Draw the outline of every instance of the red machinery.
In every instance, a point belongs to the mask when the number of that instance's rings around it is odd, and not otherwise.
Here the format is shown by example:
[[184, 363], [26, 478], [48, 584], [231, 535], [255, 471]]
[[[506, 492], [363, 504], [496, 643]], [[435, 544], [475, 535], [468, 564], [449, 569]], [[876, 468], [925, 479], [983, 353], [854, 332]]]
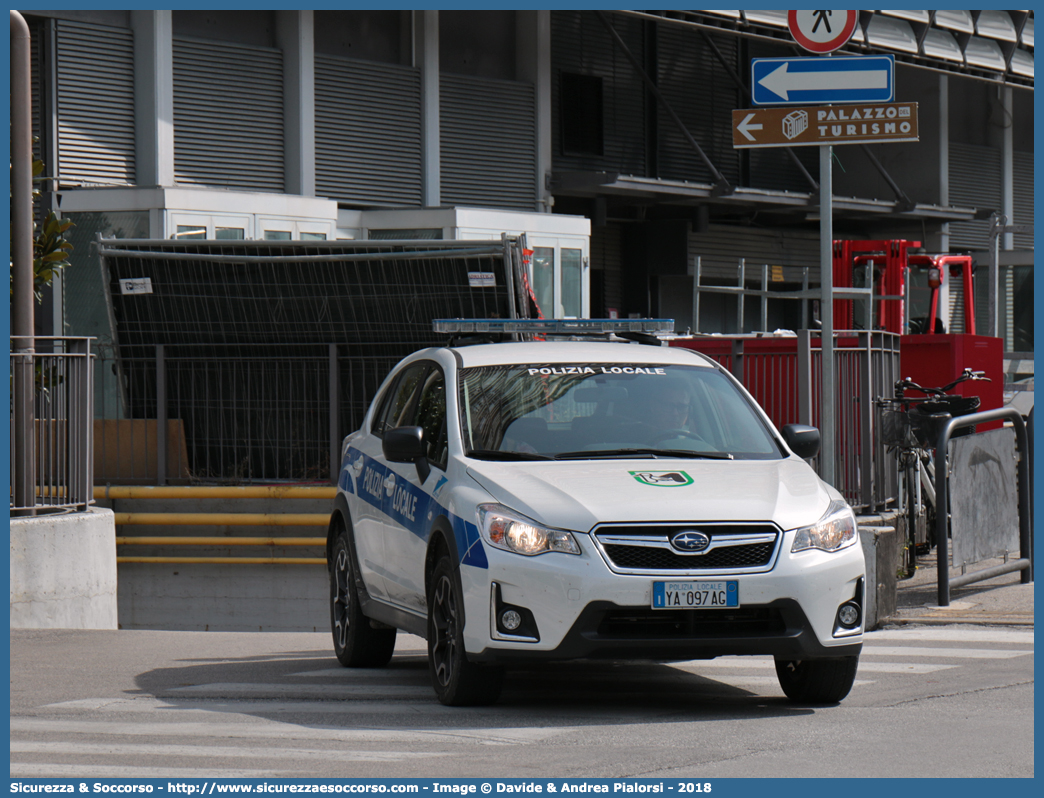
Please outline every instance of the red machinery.
[[[972, 257], [965, 255], [941, 255], [911, 254], [908, 250], [920, 247], [920, 242], [900, 240], [857, 241], [839, 240], [833, 243], [833, 283], [835, 287], [871, 287], [875, 296], [882, 297], [873, 312], [872, 328], [902, 334], [945, 333], [938, 301], [941, 287], [947, 279], [960, 279], [963, 296], [964, 333], [975, 335]], [[860, 328], [866, 325], [855, 311], [853, 300], [834, 300], [834, 328], [839, 330]]]
[[[981, 410], [1000, 408], [1003, 403], [1003, 344], [1002, 339], [976, 335], [971, 257], [964, 255], [939, 255], [913, 254], [908, 250], [920, 247], [920, 242], [900, 240], [856, 241], [838, 240], [833, 245], [833, 279], [835, 287], [872, 287], [876, 301], [872, 315], [872, 327], [900, 334], [900, 368], [903, 375], [924, 386], [947, 385], [966, 368], [985, 372], [992, 382], [961, 383], [956, 389], [957, 394], [981, 396]], [[940, 288], [947, 279], [960, 281], [963, 297], [963, 332], [958, 334], [946, 332], [939, 303]], [[834, 300], [834, 328], [840, 330], [862, 327], [865, 315], [857, 312], [857, 300]]]

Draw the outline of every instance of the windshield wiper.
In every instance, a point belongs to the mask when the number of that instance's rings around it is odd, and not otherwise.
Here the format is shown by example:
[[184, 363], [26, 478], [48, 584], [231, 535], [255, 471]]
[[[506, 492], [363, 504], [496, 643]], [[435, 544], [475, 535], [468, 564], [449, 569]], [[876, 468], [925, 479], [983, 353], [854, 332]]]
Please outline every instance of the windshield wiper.
[[540, 454], [521, 452], [480, 449], [467, 451], [466, 456], [477, 459], [488, 460], [514, 461], [543, 460], [548, 460], [553, 459], [549, 456]]
[[560, 453], [554, 456], [554, 459], [585, 459], [643, 457], [668, 457], [706, 459], [723, 459], [730, 460], [734, 459], [732, 454], [721, 452], [707, 452], [687, 450], [646, 448], [622, 448], [620, 449], [577, 451]]

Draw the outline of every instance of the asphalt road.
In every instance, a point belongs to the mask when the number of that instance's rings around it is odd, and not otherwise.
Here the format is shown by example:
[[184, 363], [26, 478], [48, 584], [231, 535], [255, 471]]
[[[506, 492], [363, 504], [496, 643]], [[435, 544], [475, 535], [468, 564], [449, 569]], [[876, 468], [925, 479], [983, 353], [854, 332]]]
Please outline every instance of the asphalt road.
[[836, 707], [806, 707], [787, 702], [778, 686], [770, 658], [734, 658], [690, 663], [569, 663], [511, 672], [501, 701], [495, 707], [462, 709], [439, 706], [430, 687], [422, 640], [402, 635], [392, 665], [382, 670], [343, 670], [334, 659], [327, 634], [309, 634], [55, 630], [11, 632], [11, 777], [242, 778], [265, 777], [564, 777], [697, 779], [736, 777], [1033, 777], [1033, 629], [917, 625], [870, 633], [852, 695]]

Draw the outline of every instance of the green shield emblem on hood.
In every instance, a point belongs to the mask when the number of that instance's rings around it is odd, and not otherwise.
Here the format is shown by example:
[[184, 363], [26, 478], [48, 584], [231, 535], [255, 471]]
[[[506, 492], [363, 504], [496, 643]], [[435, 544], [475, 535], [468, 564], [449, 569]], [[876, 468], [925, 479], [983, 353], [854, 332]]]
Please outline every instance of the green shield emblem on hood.
[[693, 478], [684, 471], [628, 471], [638, 482], [646, 485], [662, 487], [680, 487], [693, 484]]

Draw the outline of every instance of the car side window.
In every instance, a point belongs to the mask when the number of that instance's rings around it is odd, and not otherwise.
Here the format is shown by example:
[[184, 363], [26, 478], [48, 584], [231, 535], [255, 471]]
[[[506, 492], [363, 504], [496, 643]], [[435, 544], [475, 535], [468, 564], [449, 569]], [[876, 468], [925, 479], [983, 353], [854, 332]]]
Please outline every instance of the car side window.
[[403, 370], [382, 400], [382, 405], [374, 419], [371, 431], [376, 437], [382, 437], [386, 430], [410, 423], [410, 412], [414, 405], [413, 399], [422, 377], [429, 366], [425, 363], [415, 363]]
[[442, 370], [434, 365], [425, 378], [417, 406], [415, 424], [422, 427], [424, 431], [424, 440], [427, 445], [427, 457], [431, 464], [445, 470], [448, 458], [446, 415], [446, 397], [445, 380]]
[[370, 433], [378, 437], [382, 437], [385, 429], [386, 418], [394, 391], [397, 380], [393, 380], [391, 384], [381, 397], [379, 406], [373, 416], [371, 423]]

